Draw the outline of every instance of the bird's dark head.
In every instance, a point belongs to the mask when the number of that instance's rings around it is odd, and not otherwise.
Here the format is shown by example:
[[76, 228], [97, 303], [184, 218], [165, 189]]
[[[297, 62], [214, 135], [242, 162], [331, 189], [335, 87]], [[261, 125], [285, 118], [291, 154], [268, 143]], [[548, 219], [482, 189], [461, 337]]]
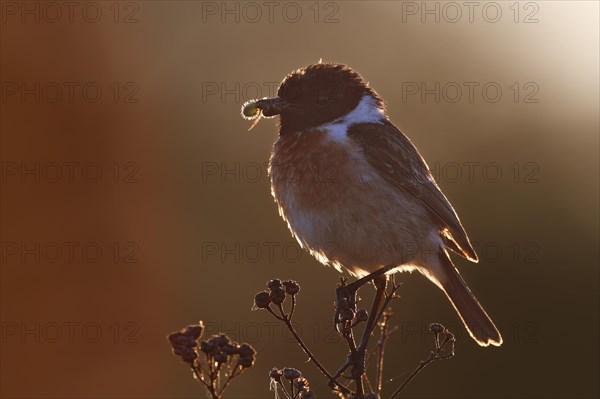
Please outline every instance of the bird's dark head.
[[374, 90], [369, 87], [359, 74], [346, 65], [326, 63], [318, 63], [299, 69], [287, 75], [280, 85], [276, 97], [250, 102], [244, 106], [243, 113], [249, 117], [251, 111], [260, 112], [266, 117], [280, 115], [280, 135], [315, 127], [333, 121], [344, 116], [357, 107], [362, 98], [366, 95], [371, 96], [376, 106], [383, 108], [383, 102]]

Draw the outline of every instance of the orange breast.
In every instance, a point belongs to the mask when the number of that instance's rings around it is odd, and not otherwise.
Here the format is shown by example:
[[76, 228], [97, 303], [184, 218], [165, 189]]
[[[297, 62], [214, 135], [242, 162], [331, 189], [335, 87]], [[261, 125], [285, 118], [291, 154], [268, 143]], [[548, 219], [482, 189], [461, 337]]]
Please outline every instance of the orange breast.
[[279, 207], [279, 212], [298, 241], [322, 262], [330, 264], [339, 269], [344, 267], [356, 275], [364, 275], [388, 264], [403, 264], [415, 256], [406, 252], [406, 246], [425, 241], [432, 228], [424, 211], [411, 197], [403, 195], [387, 183], [367, 162], [360, 148], [351, 140], [332, 140], [326, 131], [303, 131], [305, 132], [281, 136], [274, 145], [269, 168], [273, 195]]
[[292, 134], [281, 137], [275, 144], [270, 164], [270, 168], [273, 193], [277, 199], [281, 196], [286, 197], [291, 195], [295, 198], [289, 200], [309, 209], [313, 208], [323, 209], [337, 202], [344, 194], [344, 190], [354, 179], [349, 176], [352, 168], [348, 145], [330, 141], [327, 137], [327, 132], [321, 131], [308, 131], [300, 134]]

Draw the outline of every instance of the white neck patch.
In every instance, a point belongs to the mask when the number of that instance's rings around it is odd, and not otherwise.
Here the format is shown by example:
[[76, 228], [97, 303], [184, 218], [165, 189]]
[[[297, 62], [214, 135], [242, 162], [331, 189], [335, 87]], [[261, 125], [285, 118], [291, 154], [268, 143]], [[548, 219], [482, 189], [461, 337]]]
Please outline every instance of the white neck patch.
[[358, 105], [354, 109], [344, 116], [333, 121], [322, 125], [316, 128], [319, 130], [326, 130], [328, 133], [328, 137], [332, 140], [341, 142], [347, 140], [347, 130], [352, 125], [360, 123], [381, 123], [385, 120], [385, 116], [383, 110], [379, 108], [374, 98], [369, 95], [364, 95], [361, 99]]

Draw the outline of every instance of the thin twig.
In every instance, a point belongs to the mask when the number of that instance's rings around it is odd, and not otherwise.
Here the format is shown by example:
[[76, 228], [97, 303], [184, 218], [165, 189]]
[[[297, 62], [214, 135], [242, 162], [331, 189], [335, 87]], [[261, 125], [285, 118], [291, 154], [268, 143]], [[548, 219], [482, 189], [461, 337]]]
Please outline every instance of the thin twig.
[[[316, 366], [329, 380], [329, 381], [338, 386], [338, 387], [345, 395], [352, 393], [346, 388], [337, 382], [332, 376], [325, 368], [316, 358], [298, 334], [293, 326], [289, 317], [287, 317], [280, 306], [282, 313], [283, 318], [277, 317], [274, 312], [271, 311], [271, 313], [284, 322], [288, 329], [292, 334], [305, 353], [309, 356], [309, 358]], [[269, 310], [271, 308], [266, 308]]]
[[192, 367], [192, 369], [197, 378], [204, 386], [208, 388], [210, 387], [208, 383], [205, 381], [204, 380], [203, 376], [200, 371], [197, 367]]
[[292, 301], [289, 317], [290, 321], [292, 319], [296, 304], [296, 297], [297, 296], [293, 295], [291, 297], [291, 303]]
[[277, 384], [281, 386], [282, 390], [288, 399], [292, 399], [291, 395], [288, 393], [283, 383], [281, 384]]
[[[356, 397], [361, 398], [364, 396], [363, 375], [366, 380], [365, 383], [373, 393], [374, 392], [366, 371], [367, 361], [372, 358], [374, 351], [365, 360], [365, 355], [370, 337], [390, 302], [396, 298], [395, 292], [400, 288], [393, 283], [389, 295], [386, 290], [386, 279], [379, 276], [376, 283], [377, 291], [372, 308], [365, 326], [359, 346], [357, 348], [353, 334], [353, 329], [359, 323], [346, 323], [340, 332], [347, 342], [350, 353], [347, 362], [337, 372], [335, 378], [337, 379], [348, 367], [353, 366], [352, 371], [352, 378], [355, 382], [356, 386]], [[381, 388], [382, 360], [380, 355], [377, 378], [378, 393], [380, 393]], [[344, 286], [345, 281], [342, 280], [340, 286]]]
[[380, 324], [380, 337], [379, 341], [377, 345], [377, 351], [378, 355], [377, 362], [376, 383], [377, 387], [376, 391], [377, 395], [381, 395], [383, 376], [384, 355], [385, 351], [385, 347], [386, 341], [388, 337], [388, 321], [391, 316], [391, 312], [389, 311], [383, 314], [383, 318]]
[[[350, 328], [343, 328], [343, 337], [346, 339], [350, 353], [349, 357], [345, 365], [340, 368], [336, 374], [336, 379], [350, 366], [356, 364], [357, 356], [357, 349], [356, 344], [354, 339], [353, 330]], [[356, 394], [359, 398], [363, 396], [364, 392], [361, 377], [363, 373], [358, 376], [354, 377], [350, 377], [350, 379], [355, 381], [356, 389]]]
[[[444, 341], [440, 345], [437, 335], [436, 338], [436, 349], [431, 351], [427, 359], [421, 361], [419, 365], [409, 376], [395, 392], [391, 395], [389, 399], [394, 399], [416, 376], [427, 366], [433, 362], [437, 360], [446, 359], [450, 358], [454, 356], [454, 345], [455, 339], [453, 335], [446, 330], [444, 331], [445, 337]], [[444, 355], [442, 354], [447, 344], [451, 345], [449, 353]]]
[[284, 318], [277, 315], [272, 309], [269, 304], [269, 306], [265, 308], [268, 311], [277, 319], [281, 321], [285, 321], [285, 319]]
[[361, 374], [355, 379], [355, 380], [357, 396], [359, 398], [363, 398], [364, 396], [364, 389], [362, 381], [362, 375], [365, 373]]
[[371, 384], [371, 383], [368, 377], [367, 376], [366, 372], [364, 373], [366, 384], [367, 382], [368, 389], [370, 392], [374, 392], [373, 387]]
[[222, 395], [224, 391], [233, 378], [234, 378], [241, 374], [244, 370], [245, 369], [241, 368], [239, 373], [235, 374], [239, 366], [239, 360], [238, 362], [231, 372], [227, 379], [222, 386], [219, 392], [219, 395]]

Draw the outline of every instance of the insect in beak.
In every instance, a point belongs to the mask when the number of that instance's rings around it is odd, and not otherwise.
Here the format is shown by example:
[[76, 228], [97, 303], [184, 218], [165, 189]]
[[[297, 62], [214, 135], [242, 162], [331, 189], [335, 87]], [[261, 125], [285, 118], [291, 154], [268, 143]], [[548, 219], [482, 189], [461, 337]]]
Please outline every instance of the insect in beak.
[[274, 98], [265, 98], [258, 100], [251, 100], [246, 102], [242, 107], [242, 116], [246, 119], [254, 121], [249, 129], [250, 132], [258, 123], [263, 116], [268, 118], [280, 114], [285, 104], [284, 100], [277, 97]]

